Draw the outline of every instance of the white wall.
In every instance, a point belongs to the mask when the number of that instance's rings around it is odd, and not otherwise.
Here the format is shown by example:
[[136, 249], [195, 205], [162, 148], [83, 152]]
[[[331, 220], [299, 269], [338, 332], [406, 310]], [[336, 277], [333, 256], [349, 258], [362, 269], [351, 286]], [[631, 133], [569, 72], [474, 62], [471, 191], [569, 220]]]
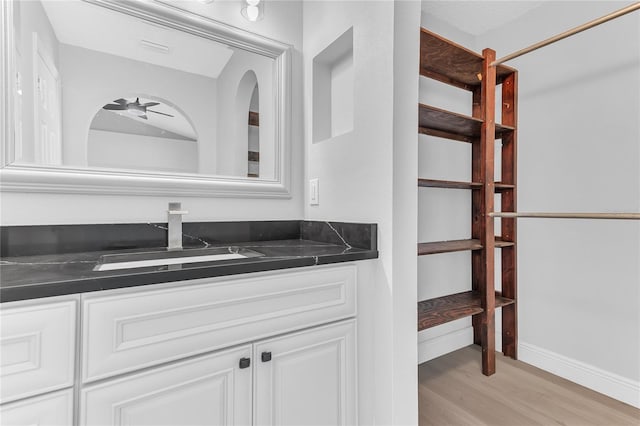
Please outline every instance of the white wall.
[[[416, 182], [417, 118], [419, 2], [304, 1], [305, 143], [307, 150], [306, 178], [319, 178], [319, 206], [305, 206], [305, 218], [313, 220], [377, 222], [380, 256], [378, 260], [360, 264], [359, 271], [359, 401], [360, 423], [387, 425], [417, 424], [416, 321], [415, 273], [416, 269]], [[336, 39], [353, 26], [353, 131], [313, 144], [312, 128], [313, 59]]]
[[[519, 106], [518, 211], [636, 212], [640, 211], [640, 78], [640, 13], [620, 18], [507, 63], [519, 70]], [[628, 403], [640, 406], [640, 223], [633, 221], [523, 219], [519, 221], [518, 246], [520, 359]], [[586, 2], [547, 2], [507, 25], [473, 38], [424, 14], [423, 24], [438, 33], [478, 52], [487, 47], [493, 48], [499, 57], [623, 7], [629, 3], [612, 1]], [[468, 229], [469, 200], [451, 193], [435, 205], [421, 199], [421, 236], [463, 238], [469, 235], [449, 234], [438, 229]], [[433, 297], [448, 289], [437, 284], [453, 274], [450, 290], [463, 290], [461, 283], [469, 282], [470, 272], [468, 254], [435, 255], [421, 262], [420, 277], [428, 276], [435, 287], [425, 288], [421, 282], [421, 296]], [[434, 338], [421, 346], [421, 361], [472, 342], [468, 319], [422, 333], [421, 339]], [[464, 148], [456, 147], [457, 152], [439, 164], [432, 158], [442, 152], [421, 153], [420, 173], [452, 173], [447, 177], [464, 179], [466, 171], [458, 161], [468, 164]], [[453, 97], [443, 101], [436, 89], [429, 94], [453, 109], [462, 108], [466, 100]]]
[[154, 221], [166, 221], [166, 210], [168, 201], [182, 201], [184, 206], [189, 212], [184, 221], [299, 219], [303, 218], [302, 193], [303, 148], [302, 139], [302, 76], [301, 72], [302, 24], [302, 4], [297, 1], [269, 1], [265, 6], [265, 16], [262, 21], [251, 23], [242, 18], [238, 2], [220, 0], [207, 5], [196, 2], [175, 3], [209, 17], [293, 45], [292, 84], [292, 115], [291, 119], [292, 139], [292, 196], [289, 200], [186, 197], [110, 196], [25, 193], [2, 193], [0, 212], [4, 225], [143, 222]]
[[118, 169], [127, 169], [137, 171], [161, 171], [183, 173], [197, 173], [198, 161], [198, 151], [196, 142], [177, 139], [123, 133], [90, 129], [88, 136], [91, 141], [88, 148], [88, 156], [92, 160], [91, 167], [102, 167]]

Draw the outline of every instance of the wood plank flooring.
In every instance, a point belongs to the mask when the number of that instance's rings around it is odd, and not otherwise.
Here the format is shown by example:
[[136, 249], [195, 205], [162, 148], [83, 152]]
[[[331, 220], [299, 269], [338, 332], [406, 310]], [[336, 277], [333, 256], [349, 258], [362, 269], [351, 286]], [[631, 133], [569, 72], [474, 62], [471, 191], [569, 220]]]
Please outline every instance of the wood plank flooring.
[[419, 394], [420, 426], [470, 425], [505, 426], [552, 425], [581, 426], [640, 426], [640, 410], [580, 386], [524, 363], [497, 354], [497, 373], [490, 377], [482, 376], [480, 365], [481, 355], [479, 346], [470, 346], [419, 365]]

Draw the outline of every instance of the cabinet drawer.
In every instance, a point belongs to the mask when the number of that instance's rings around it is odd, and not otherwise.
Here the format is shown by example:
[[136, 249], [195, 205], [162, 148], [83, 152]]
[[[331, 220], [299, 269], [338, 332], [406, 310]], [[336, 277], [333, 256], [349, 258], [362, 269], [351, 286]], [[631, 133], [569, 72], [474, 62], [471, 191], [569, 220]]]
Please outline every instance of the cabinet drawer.
[[66, 387], [72, 386], [74, 378], [75, 331], [76, 301], [67, 301], [34, 306], [10, 307], [3, 306], [0, 314], [1, 322], [0, 357], [0, 376], [2, 384], [0, 392], [2, 403]]
[[73, 424], [73, 392], [71, 388], [67, 390], [28, 399], [4, 405], [0, 409], [0, 416], [3, 425], [10, 426], [25, 426], [36, 425], [59, 426], [68, 426]]
[[82, 379], [87, 382], [180, 358], [355, 315], [356, 270], [352, 264], [338, 267], [274, 274], [158, 290], [152, 290], [108, 296], [88, 296], [83, 299], [83, 358]]

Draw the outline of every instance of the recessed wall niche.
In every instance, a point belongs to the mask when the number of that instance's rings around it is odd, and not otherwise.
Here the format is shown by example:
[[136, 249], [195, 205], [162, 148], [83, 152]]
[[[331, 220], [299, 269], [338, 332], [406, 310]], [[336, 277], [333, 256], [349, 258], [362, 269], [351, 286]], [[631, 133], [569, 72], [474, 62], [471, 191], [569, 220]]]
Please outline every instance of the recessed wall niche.
[[353, 26], [340, 36], [313, 59], [313, 142], [317, 143], [353, 130], [354, 83], [353, 60]]

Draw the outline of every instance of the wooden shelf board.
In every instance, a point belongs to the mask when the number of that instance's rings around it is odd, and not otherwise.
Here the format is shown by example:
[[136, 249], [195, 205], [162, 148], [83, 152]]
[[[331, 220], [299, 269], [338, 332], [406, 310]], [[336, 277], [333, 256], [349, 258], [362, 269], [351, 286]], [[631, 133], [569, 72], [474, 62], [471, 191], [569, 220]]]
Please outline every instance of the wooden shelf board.
[[[462, 46], [445, 39], [427, 30], [422, 27], [420, 45], [420, 74], [457, 87], [468, 90], [472, 90], [481, 84], [478, 74], [482, 69], [483, 60], [482, 56]], [[500, 64], [496, 69], [496, 79], [499, 84], [506, 76], [516, 71], [512, 68]]]
[[515, 185], [511, 184], [507, 184], [502, 182], [495, 182], [494, 188], [495, 186], [495, 192], [503, 192], [516, 189], [515, 188]]
[[501, 238], [503, 237], [497, 236], [496, 237], [495, 242], [495, 246], [496, 248], [500, 248], [511, 247], [515, 245], [515, 242], [510, 241], [506, 241]]
[[418, 186], [421, 187], [449, 188], [456, 189], [477, 189], [482, 187], [482, 183], [478, 182], [468, 182], [452, 181], [440, 180], [428, 179], [424, 179], [418, 178]]
[[[424, 104], [419, 104], [419, 133], [440, 137], [468, 142], [472, 142], [474, 138], [479, 138], [483, 120], [473, 117], [471, 117]], [[496, 138], [500, 138], [503, 133], [514, 131], [514, 127], [495, 124], [495, 130]]]
[[515, 131], [516, 129], [515, 127], [507, 125], [496, 123], [496, 138], [501, 138], [504, 134]]
[[[465, 239], [463, 240], [454, 240], [418, 243], [417, 250], [418, 248], [418, 256], [462, 251], [477, 250], [481, 250], [483, 247], [479, 239]], [[495, 243], [495, 248], [501, 248], [514, 246], [515, 242], [502, 240], [502, 237], [496, 237]]]
[[[455, 189], [477, 189], [482, 188], [482, 182], [474, 182], [454, 181], [430, 179], [418, 178], [418, 187], [450, 188]], [[502, 183], [503, 182], [495, 182], [494, 186], [495, 188], [495, 192], [503, 192], [515, 189], [515, 185]]]
[[449, 133], [470, 138], [479, 136], [483, 120], [448, 111], [428, 105], [423, 104], [419, 104], [419, 127], [432, 130]]
[[[418, 329], [419, 331], [459, 319], [482, 313], [481, 300], [479, 293], [471, 291], [454, 294], [418, 302]], [[502, 297], [499, 293], [496, 293], [496, 308], [512, 304], [514, 300]]]
[[432, 242], [418, 243], [418, 256], [425, 255], [472, 250], [479, 250], [483, 248], [478, 239], [467, 239], [463, 240], [456, 240]]
[[418, 132], [420, 134], [422, 134], [441, 138], [471, 143], [473, 142], [474, 138], [470, 136], [465, 136], [445, 131], [432, 129], [427, 127], [420, 127], [419, 125]]

